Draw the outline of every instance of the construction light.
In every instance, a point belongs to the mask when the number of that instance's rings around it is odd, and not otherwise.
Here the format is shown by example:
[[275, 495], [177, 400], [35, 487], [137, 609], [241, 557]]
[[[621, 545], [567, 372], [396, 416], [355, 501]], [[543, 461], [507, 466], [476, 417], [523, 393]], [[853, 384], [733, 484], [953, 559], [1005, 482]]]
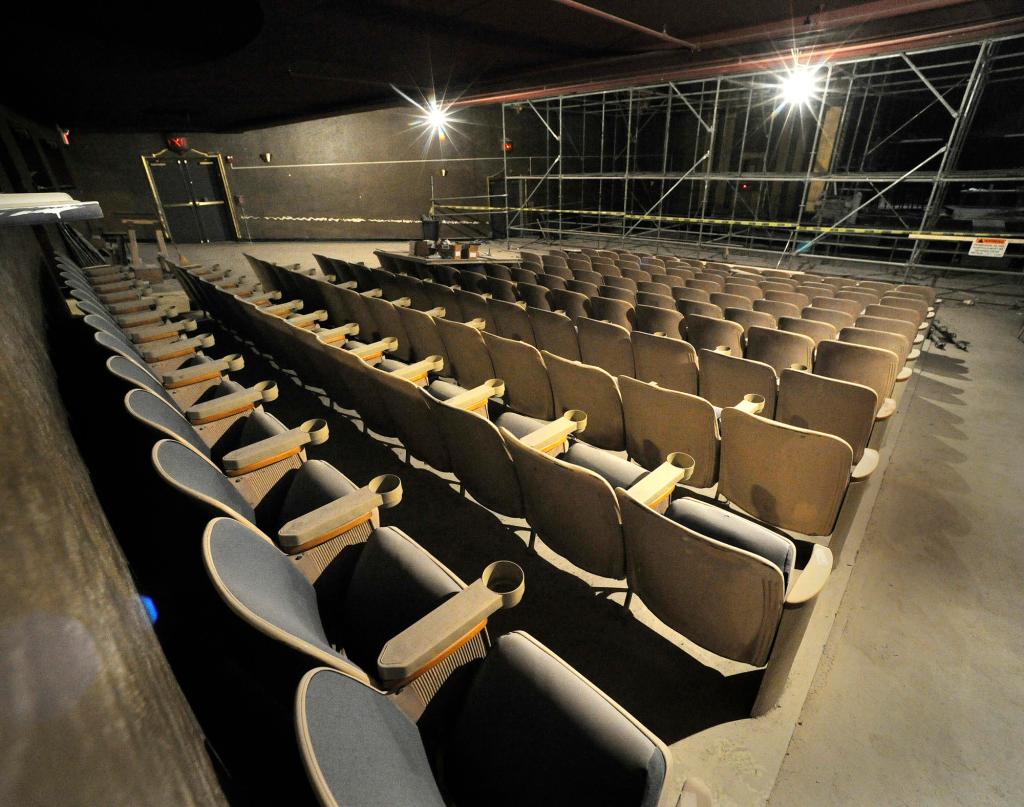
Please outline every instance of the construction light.
[[784, 104], [791, 106], [805, 106], [821, 92], [818, 83], [818, 67], [796, 66], [783, 75], [780, 80], [778, 96]]

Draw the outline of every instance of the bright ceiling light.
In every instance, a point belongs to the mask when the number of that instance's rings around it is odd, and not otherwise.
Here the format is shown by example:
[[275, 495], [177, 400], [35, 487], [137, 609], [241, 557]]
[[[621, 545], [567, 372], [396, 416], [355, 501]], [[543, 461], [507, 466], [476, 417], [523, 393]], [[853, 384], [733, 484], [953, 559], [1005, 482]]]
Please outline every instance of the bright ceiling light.
[[784, 104], [792, 106], [801, 106], [808, 105], [820, 91], [818, 84], [818, 68], [796, 66], [787, 73], [781, 77], [778, 96]]
[[425, 117], [426, 123], [437, 132], [443, 132], [445, 127], [448, 122], [448, 111], [436, 103], [432, 98], [428, 103]]

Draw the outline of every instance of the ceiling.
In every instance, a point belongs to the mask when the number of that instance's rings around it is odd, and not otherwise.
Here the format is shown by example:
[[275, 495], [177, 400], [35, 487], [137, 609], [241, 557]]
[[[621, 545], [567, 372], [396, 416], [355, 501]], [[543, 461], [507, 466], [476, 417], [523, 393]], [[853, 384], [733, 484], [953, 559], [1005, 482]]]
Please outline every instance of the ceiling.
[[[448, 97], [494, 97], [514, 91], [670, 75], [711, 62], [723, 64], [740, 56], [831, 42], [858, 42], [1008, 19], [1021, 10], [1019, 0], [829, 0], [645, 0], [590, 0], [586, 5], [568, 0], [450, 0], [440, 3], [388, 0], [362, 2], [227, 0], [203, 7], [162, 8], [159, 18], [140, 18], [139, 4], [113, 0], [58, 12], [41, 2], [27, 9], [29, 19], [17, 28], [33, 35], [14, 38], [11, 27], [0, 48], [0, 64], [6, 77], [1, 102], [38, 121], [80, 130], [201, 131], [234, 130], [402, 103], [391, 84], [414, 96], [429, 93], [431, 86]], [[594, 14], [595, 9], [651, 30], [640, 30]]]

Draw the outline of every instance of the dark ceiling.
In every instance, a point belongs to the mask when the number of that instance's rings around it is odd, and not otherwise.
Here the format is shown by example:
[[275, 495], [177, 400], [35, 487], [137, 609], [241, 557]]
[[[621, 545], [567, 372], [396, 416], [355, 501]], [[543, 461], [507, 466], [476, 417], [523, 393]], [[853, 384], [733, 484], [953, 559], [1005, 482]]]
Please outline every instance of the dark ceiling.
[[[554, 0], [454, 0], [432, 3], [394, 0], [354, 2], [243, 0], [161, 7], [158, 18], [141, 19], [139, 4], [116, 1], [79, 5], [77, 10], [36, 3], [24, 23], [6, 29], [0, 61], [5, 77], [2, 102], [34, 119], [80, 130], [232, 130], [393, 104], [397, 99], [392, 83], [411, 95], [447, 88], [448, 95], [481, 96], [513, 90], [674, 73], [693, 65], [818, 43], [863, 41], [1007, 19], [1021, 10], [1020, 0], [829, 0], [591, 0], [586, 4]], [[644, 32], [592, 14], [588, 6], [653, 30]], [[657, 31], [687, 43], [665, 41]]]

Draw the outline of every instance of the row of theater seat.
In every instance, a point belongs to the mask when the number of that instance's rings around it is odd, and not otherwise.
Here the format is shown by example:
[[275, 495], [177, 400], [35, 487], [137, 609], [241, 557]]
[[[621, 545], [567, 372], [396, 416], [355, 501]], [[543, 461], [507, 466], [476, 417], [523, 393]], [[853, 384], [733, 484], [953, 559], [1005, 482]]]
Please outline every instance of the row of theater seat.
[[[79, 267], [62, 260], [62, 275], [113, 378], [129, 385], [123, 404], [131, 418], [162, 437], [152, 449], [152, 463], [160, 479], [203, 517], [214, 516], [184, 558], [201, 556], [211, 585], [239, 622], [238, 630], [260, 632], [271, 649], [244, 661], [254, 678], [268, 673], [273, 652], [286, 652], [309, 672], [285, 682], [295, 693], [296, 742], [313, 790], [322, 804], [492, 804], [559, 803], [675, 805], [681, 794], [666, 787], [672, 760], [664, 745], [625, 711], [528, 634], [517, 632], [490, 641], [485, 629], [487, 613], [517, 604], [525, 583], [516, 564], [498, 561], [469, 587], [400, 529], [380, 526], [379, 510], [401, 502], [401, 485], [396, 477], [381, 476], [360, 488], [329, 463], [307, 457], [307, 449], [329, 439], [327, 423], [315, 419], [290, 429], [262, 406], [277, 399], [277, 385], [266, 379], [244, 386], [230, 376], [244, 371], [244, 355], [210, 356], [214, 335], [197, 333], [205, 312], [163, 309], [130, 274], [116, 267]], [[206, 300], [242, 306], [297, 331], [317, 320], [269, 304], [275, 293], [249, 289], [247, 303], [197, 276], [184, 286]], [[706, 788], [690, 779], [683, 790], [698, 807], [710, 804]], [[190, 630], [209, 631], [213, 613], [198, 613]], [[200, 599], [194, 591], [184, 590], [183, 599]]]
[[[505, 403], [518, 413], [548, 420], [568, 408], [584, 409], [591, 419], [584, 439], [604, 449], [629, 449], [638, 460], [651, 454], [634, 448], [648, 443], [664, 447], [667, 441], [650, 438], [660, 424], [673, 424], [677, 446], [698, 459], [697, 487], [708, 487], [717, 481], [717, 431], [714, 408], [733, 405], [750, 393], [765, 399], [760, 414], [788, 424], [834, 434], [851, 444], [857, 479], [867, 475], [878, 459], [874, 451], [865, 451], [876, 414], [886, 417], [894, 408], [870, 386], [889, 392], [895, 380], [894, 356], [890, 352], [839, 342], [823, 343], [817, 374], [802, 373], [775, 359], [773, 365], [705, 350], [699, 354], [686, 342], [634, 331], [624, 344], [634, 359], [616, 381], [606, 370], [564, 357], [582, 355], [606, 355], [623, 347], [619, 342], [602, 351], [600, 341], [592, 341], [588, 321], [579, 320], [576, 329], [563, 317], [558, 340], [545, 343], [541, 352], [507, 328], [494, 329], [480, 318], [467, 325], [446, 319], [439, 308], [419, 312], [404, 300], [391, 301], [329, 286], [325, 281], [303, 276], [302, 298], [324, 303], [331, 312], [321, 325], [349, 320], [359, 322], [360, 333], [397, 335], [398, 355], [404, 339], [407, 346], [401, 357], [408, 360], [440, 356], [447, 374], [472, 388], [495, 376], [505, 380]], [[296, 278], [293, 271], [263, 266], [264, 282], [283, 289]], [[544, 312], [513, 307], [527, 327], [545, 317]], [[501, 325], [503, 305], [492, 300], [483, 312]], [[692, 414], [686, 418], [655, 418], [657, 410], [679, 413], [688, 407]], [[699, 424], [689, 436], [679, 424]], [[626, 378], [649, 383], [622, 386]], [[330, 338], [331, 327], [317, 337]], [[711, 406], [695, 397], [698, 391]]]
[[[770, 516], [787, 528], [822, 534], [830, 533], [851, 477], [853, 451], [844, 440], [825, 434], [777, 424], [732, 408], [722, 413], [722, 469], [719, 473], [719, 414], [701, 398], [633, 381], [638, 419], [633, 462], [605, 449], [608, 429], [600, 398], [587, 373], [606, 375], [622, 420], [622, 404], [614, 381], [600, 370], [545, 354], [543, 361], [567, 371], [565, 388], [584, 394], [599, 416], [597, 425], [577, 408], [559, 406], [560, 418], [539, 418], [517, 412], [510, 389], [528, 387], [509, 361], [507, 378], [487, 378], [472, 388], [459, 376], [444, 381], [445, 363], [437, 354], [409, 364], [381, 359], [383, 345], [355, 343], [355, 326], [319, 327], [293, 313], [299, 306], [258, 306], [245, 302], [249, 289], [225, 288], [220, 274], [173, 267], [198, 306], [207, 309], [313, 388], [357, 412], [375, 433], [399, 438], [410, 452], [439, 471], [453, 471], [477, 501], [506, 516], [525, 517], [546, 543], [581, 568], [605, 577], [624, 580], [666, 624], [727, 657], [768, 668], [757, 709], [774, 705], [796, 646], [781, 638], [800, 626], [831, 568], [831, 554], [823, 547], [806, 544], [801, 554], [792, 538], [676, 485], [698, 470], [697, 486], [719, 485], [718, 494], [751, 511], [759, 510], [757, 498], [746, 494], [766, 484], [780, 495]], [[297, 277], [324, 287], [327, 283], [265, 264], [268, 282], [283, 288]], [[692, 600], [712, 594], [737, 605], [729, 620]], [[467, 328], [487, 348], [536, 351], [525, 344], [497, 337], [485, 342], [476, 329]], [[690, 438], [702, 464], [677, 453]], [[775, 459], [772, 476], [765, 478], [762, 450]], [[646, 540], [651, 529], [669, 535], [662, 543]], [[868, 424], [873, 420], [873, 399], [865, 412]], [[643, 397], [667, 395], [650, 406]], [[641, 434], [645, 415], [651, 430]]]

